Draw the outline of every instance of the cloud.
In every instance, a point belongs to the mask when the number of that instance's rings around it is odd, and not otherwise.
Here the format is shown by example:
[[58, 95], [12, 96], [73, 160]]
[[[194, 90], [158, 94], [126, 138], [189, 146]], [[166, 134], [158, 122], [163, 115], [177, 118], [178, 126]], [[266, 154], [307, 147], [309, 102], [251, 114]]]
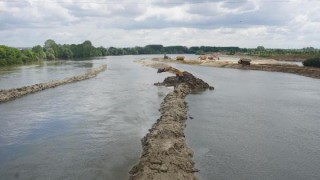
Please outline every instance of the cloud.
[[309, 46], [319, 47], [320, 19], [319, 7], [320, 2], [316, 0], [288, 0], [284, 1], [246, 0], [210, 0], [205, 1], [187, 0], [130, 0], [122, 1], [110, 0], [106, 1], [100, 0], [83, 1], [69, 0], [22, 0], [18, 1], [0, 1], [0, 44], [5, 44], [13, 46], [31, 46], [42, 43], [49, 38], [55, 39], [59, 43], [80, 43], [89, 38], [95, 46], [120, 46], [120, 47], [150, 44], [154, 43], [168, 45], [203, 45], [253, 47], [263, 44], [267, 47], [298, 48]]
[[1, 29], [29, 28], [35, 28], [35, 29], [39, 28], [57, 26], [61, 25], [65, 25], [77, 20], [77, 18], [69, 14], [68, 10], [54, 3], [50, 4], [46, 3], [30, 3], [30, 1], [23, 1], [18, 2], [14, 1], [12, 3], [8, 2], [1, 1], [0, 6], [1, 12], [0, 17], [1, 25]]

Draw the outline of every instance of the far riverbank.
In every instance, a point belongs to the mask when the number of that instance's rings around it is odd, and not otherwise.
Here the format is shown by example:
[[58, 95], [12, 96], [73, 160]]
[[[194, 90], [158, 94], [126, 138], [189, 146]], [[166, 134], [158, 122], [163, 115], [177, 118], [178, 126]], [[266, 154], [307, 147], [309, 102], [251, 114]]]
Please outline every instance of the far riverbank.
[[253, 60], [250, 65], [242, 65], [237, 63], [237, 61], [217, 60], [191, 60], [193, 59], [188, 60], [180, 61], [172, 59], [156, 58], [151, 59], [154, 61], [170, 63], [176, 63], [183, 64], [196, 65], [212, 67], [229, 68], [239, 69], [250, 70], [255, 70], [266, 71], [279, 72], [290, 73], [304, 76], [314, 78], [320, 79], [320, 68], [305, 67], [297, 66], [299, 65], [290, 64], [272, 63], [267, 60], [261, 61], [257, 60]]

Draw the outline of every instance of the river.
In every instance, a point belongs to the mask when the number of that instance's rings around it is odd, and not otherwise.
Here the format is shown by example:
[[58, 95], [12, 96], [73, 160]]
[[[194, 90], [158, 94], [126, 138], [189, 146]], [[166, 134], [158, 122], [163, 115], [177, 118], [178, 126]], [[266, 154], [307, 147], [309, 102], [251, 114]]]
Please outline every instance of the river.
[[175, 65], [176, 67], [193, 72], [194, 75], [215, 86], [215, 90], [188, 96], [189, 108], [189, 115], [194, 118], [187, 121], [186, 135], [189, 146], [193, 149], [196, 168], [200, 169], [198, 176], [202, 179], [221, 179], [225, 180], [236, 179], [258, 179], [262, 180], [277, 179], [285, 180], [314, 179], [320, 179], [320, 116], [319, 112], [320, 102], [320, 80], [296, 75], [282, 73], [244, 70], [211, 68], [207, 67], [195, 67], [183, 65]]
[[157, 74], [155, 69], [143, 67], [131, 60], [141, 57], [125, 56], [119, 57], [109, 57], [105, 60], [97, 60], [82, 62], [74, 62], [68, 61], [65, 66], [60, 63], [39, 66], [35, 65], [10, 69], [0, 77], [1, 87], [9, 88], [23, 85], [27, 85], [51, 79], [61, 78], [83, 73], [90, 67], [104, 63], [108, 63], [108, 69], [100, 74], [96, 78], [62, 86], [25, 96], [16, 100], [0, 104], [0, 179], [14, 179], [18, 177], [22, 179], [122, 179], [128, 178], [128, 172], [133, 165], [137, 163], [141, 150], [140, 140], [159, 116], [158, 108], [163, 98], [169, 90], [165, 88], [154, 87], [153, 83], [161, 80], [167, 75], [163, 74]]
[[[161, 102], [170, 89], [162, 87], [155, 87], [152, 83], [162, 81], [168, 74], [156, 74], [156, 70], [133, 62], [137, 59], [155, 57], [142, 55], [143, 56], [122, 56], [84, 61], [73, 61], [9, 68], [0, 72], [0, 89], [12, 88], [82, 74], [89, 68], [106, 63], [109, 68], [95, 78], [50, 89], [23, 97], [16, 100], [0, 104], [0, 179], [127, 179], [130, 168], [137, 162], [141, 152], [140, 140], [160, 115], [158, 111]], [[320, 80], [295, 75], [282, 73], [212, 68], [179, 64], [174, 66], [187, 70], [215, 87], [215, 91], [209, 91], [188, 96], [189, 114], [193, 119], [188, 119], [186, 133], [188, 145], [194, 150], [194, 158], [200, 179], [319, 179], [320, 155], [320, 117], [318, 109], [320, 102]]]

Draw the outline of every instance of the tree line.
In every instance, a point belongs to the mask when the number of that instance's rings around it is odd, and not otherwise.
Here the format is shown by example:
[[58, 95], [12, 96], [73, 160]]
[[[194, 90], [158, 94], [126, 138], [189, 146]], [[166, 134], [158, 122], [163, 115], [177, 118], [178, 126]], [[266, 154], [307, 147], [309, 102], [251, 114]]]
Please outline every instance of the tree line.
[[143, 47], [138, 46], [129, 48], [119, 48], [113, 47], [105, 48], [101, 46], [100, 47], [96, 47], [88, 40], [80, 44], [57, 44], [52, 38], [45, 41], [43, 46], [38, 45], [29, 49], [19, 50], [16, 48], [0, 45], [0, 66], [19, 64], [25, 64], [36, 61], [43, 60], [66, 59], [74, 59], [116, 55], [128, 55], [151, 54], [199, 54], [199, 55], [203, 54], [219, 52], [225, 53], [231, 55], [238, 53], [263, 57], [268, 57], [292, 55], [296, 55], [307, 58], [316, 56], [320, 57], [320, 50], [312, 47], [309, 47], [301, 49], [267, 49], [262, 46], [255, 48], [223, 47], [207, 46], [194, 46], [190, 47], [184, 46], [166, 46], [154, 44], [155, 45], [147, 45]]
[[107, 54], [107, 49], [102, 47], [94, 47], [90, 41], [85, 41], [81, 44], [72, 44], [70, 45], [66, 44], [62, 45], [58, 44], [53, 40], [50, 39], [45, 42], [43, 46], [38, 45], [31, 48], [20, 50], [16, 48], [10, 47], [4, 45], [0, 45], [0, 66], [14, 65], [25, 64], [38, 61], [45, 60], [66, 59], [87, 58], [91, 57], [106, 56]]
[[295, 57], [299, 58], [300, 57], [304, 59], [309, 58], [315, 57], [319, 57], [320, 55], [320, 49], [318, 49], [311, 47], [307, 47], [300, 49], [281, 49], [265, 48], [262, 46], [258, 46], [257, 48], [247, 49], [244, 48], [242, 52], [246, 53], [248, 55], [253, 55], [261, 57], [269, 58], [280, 57]]
[[74, 59], [94, 57], [116, 55], [127, 55], [150, 54], [186, 54], [184, 53], [201, 54], [211, 52], [237, 52], [241, 50], [239, 47], [225, 47], [197, 46], [192, 47], [180, 46], [147, 45], [143, 47], [138, 46], [130, 48], [120, 48], [112, 47], [106, 48], [102, 47], [94, 47], [90, 41], [88, 40], [80, 44], [57, 44], [53, 39], [49, 39], [45, 41], [43, 46], [38, 45], [33, 47], [30, 49], [19, 50], [19, 49], [2, 45], [0, 47], [0, 66], [12, 65], [21, 64], [25, 64], [37, 61], [44, 60], [67, 59]]
[[17, 48], [7, 47], [9, 46], [0, 45], [0, 66], [14, 65], [19, 64], [25, 64], [39, 60], [38, 59], [38, 57], [32, 50], [28, 49], [22, 50], [18, 50]]

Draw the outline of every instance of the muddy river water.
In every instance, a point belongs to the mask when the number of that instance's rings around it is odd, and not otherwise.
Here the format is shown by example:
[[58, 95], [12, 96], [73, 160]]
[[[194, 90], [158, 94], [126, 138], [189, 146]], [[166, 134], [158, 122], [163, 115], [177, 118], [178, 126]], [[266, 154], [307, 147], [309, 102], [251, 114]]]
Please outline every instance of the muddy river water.
[[[0, 70], [0, 89], [7, 89], [82, 74], [89, 68], [108, 63], [108, 69], [95, 78], [50, 89], [23, 97], [0, 105], [0, 179], [127, 179], [130, 168], [137, 162], [141, 152], [140, 140], [160, 115], [158, 111], [161, 102], [170, 89], [152, 86], [154, 82], [161, 82], [168, 74], [156, 74], [156, 70], [133, 62], [133, 60], [155, 56], [121, 56], [87, 61], [71, 61], [6, 69]], [[183, 65], [172, 65], [190, 72], [214, 86], [216, 90], [188, 96], [189, 114], [193, 119], [188, 119], [186, 133], [188, 145], [194, 150], [194, 159], [196, 166], [201, 171], [197, 174], [200, 179], [320, 179], [320, 117], [319, 113], [320, 99], [320, 80], [290, 74], [213, 68]]]

